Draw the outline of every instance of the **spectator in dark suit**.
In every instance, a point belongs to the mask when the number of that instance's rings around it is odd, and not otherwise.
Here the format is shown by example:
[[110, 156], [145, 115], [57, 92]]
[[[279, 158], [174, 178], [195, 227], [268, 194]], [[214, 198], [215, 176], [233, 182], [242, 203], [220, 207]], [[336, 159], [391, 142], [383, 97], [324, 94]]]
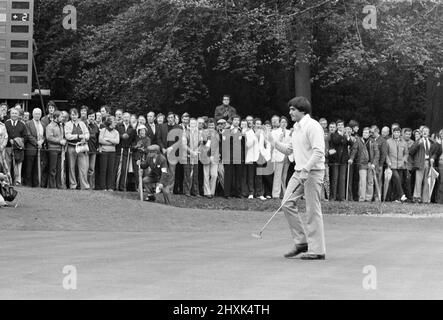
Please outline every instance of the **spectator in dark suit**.
[[[34, 118], [26, 123], [28, 138], [25, 144], [26, 152], [25, 150], [26, 162], [26, 178], [25, 180], [27, 184], [32, 187], [37, 187], [41, 185], [41, 183], [43, 187], [42, 181], [38, 181], [38, 166], [40, 165], [40, 171], [43, 176], [43, 171], [46, 172], [43, 168], [41, 159], [44, 156], [42, 150], [44, 145], [45, 139], [45, 128], [41, 121], [42, 110], [38, 108], [35, 108], [32, 114]], [[40, 164], [38, 162], [38, 152], [40, 152]]]
[[[384, 191], [382, 190], [383, 186], [383, 176], [384, 170], [386, 167], [386, 160], [388, 149], [387, 143], [387, 139], [381, 135], [378, 126], [374, 125], [370, 127], [370, 133], [374, 140], [377, 144], [379, 148], [379, 153], [380, 155], [379, 160], [379, 164], [377, 172], [377, 181], [380, 188], [380, 193], [384, 195]], [[375, 200], [380, 200], [382, 199], [378, 199], [378, 195], [376, 193], [375, 196]], [[389, 127], [388, 129], [388, 134], [389, 132]], [[386, 134], [386, 129], [385, 132]]]
[[224, 95], [223, 98], [223, 104], [219, 106], [216, 107], [214, 117], [215, 121], [217, 121], [221, 119], [225, 119], [227, 121], [232, 121], [232, 119], [237, 113], [235, 108], [231, 106], [230, 105], [230, 96], [228, 95]]
[[344, 126], [344, 121], [340, 119], [336, 121], [336, 129], [332, 122], [330, 125], [329, 159], [331, 174], [331, 187], [330, 194], [331, 200], [341, 201], [345, 200], [346, 194], [346, 182], [347, 165], [349, 158], [349, 147], [352, 146], [352, 142], [349, 136], [345, 135]]
[[161, 148], [161, 152], [166, 158], [168, 163], [169, 169], [169, 176], [170, 180], [169, 185], [169, 190], [173, 191], [175, 182], [175, 173], [176, 167], [179, 157], [179, 151], [180, 139], [182, 136], [182, 130], [179, 125], [175, 123], [174, 113], [169, 112], [167, 116], [167, 123], [162, 124], [158, 129], [158, 144]]
[[91, 108], [88, 112], [87, 121], [86, 120], [87, 125], [90, 135], [88, 142], [89, 152], [89, 160], [88, 177], [88, 181], [90, 185], [91, 189], [95, 189], [96, 183], [96, 173], [95, 171], [97, 155], [99, 144], [99, 137], [100, 129], [95, 120], [96, 114]]
[[135, 144], [136, 136], [136, 131], [130, 124], [130, 114], [126, 112], [122, 114], [122, 122], [117, 124], [116, 129], [119, 133], [119, 143], [117, 146], [117, 152], [116, 171], [118, 176], [118, 169], [120, 166], [120, 178], [115, 188], [121, 191], [126, 191], [128, 179], [127, 180], [128, 168], [128, 156], [130, 148]]
[[26, 126], [23, 122], [19, 120], [19, 110], [12, 108], [10, 111], [10, 119], [5, 122], [6, 128], [8, 135], [8, 142], [6, 148], [6, 162], [9, 168], [13, 168], [14, 176], [14, 185], [21, 185], [22, 181], [21, 176], [22, 165], [24, 157], [24, 144], [27, 139], [27, 130]]
[[147, 115], [147, 122], [146, 126], [148, 131], [148, 136], [151, 141], [152, 144], [158, 144], [157, 139], [158, 141], [158, 127], [155, 123], [155, 113], [151, 111]]

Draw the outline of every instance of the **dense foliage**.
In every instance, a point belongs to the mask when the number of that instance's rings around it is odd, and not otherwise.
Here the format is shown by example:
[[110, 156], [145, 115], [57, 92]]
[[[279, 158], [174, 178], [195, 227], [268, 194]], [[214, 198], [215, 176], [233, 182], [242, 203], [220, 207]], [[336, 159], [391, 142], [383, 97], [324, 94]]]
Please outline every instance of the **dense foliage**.
[[189, 111], [193, 114], [211, 114], [220, 101], [222, 93], [231, 93], [233, 104], [242, 115], [269, 116], [274, 113], [286, 112], [285, 102], [295, 94], [296, 64], [308, 63], [311, 70], [312, 98], [316, 115], [330, 118], [359, 119], [363, 125], [375, 122], [382, 124], [396, 120], [405, 125], [415, 125], [424, 120], [426, 101], [426, 80], [439, 74], [443, 65], [443, 6], [436, 1], [390, 2], [380, 0], [371, 2], [377, 6], [377, 30], [365, 30], [361, 23], [365, 15], [361, 9], [372, 1], [364, 0], [259, 1], [247, 0], [152, 0], [138, 1], [78, 0], [69, 2], [77, 6], [79, 26], [78, 31], [64, 30], [61, 23], [63, 18], [62, 9], [67, 2], [56, 0], [40, 0], [37, 7], [36, 40], [38, 47], [37, 64], [43, 76], [42, 82], [76, 105], [83, 103], [96, 107], [105, 103], [137, 112], [174, 110], [178, 112]]

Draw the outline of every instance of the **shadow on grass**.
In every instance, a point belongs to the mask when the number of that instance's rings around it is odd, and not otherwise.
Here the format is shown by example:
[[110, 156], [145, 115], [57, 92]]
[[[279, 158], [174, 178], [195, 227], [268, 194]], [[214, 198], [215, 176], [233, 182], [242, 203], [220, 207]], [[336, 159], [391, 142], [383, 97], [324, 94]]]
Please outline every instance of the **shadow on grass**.
[[[344, 215], [363, 214], [367, 215], [384, 214], [404, 214], [408, 215], [429, 214], [443, 214], [443, 205], [437, 204], [423, 204], [401, 203], [386, 202], [382, 203], [378, 202], [352, 202], [354, 201], [332, 202], [324, 201], [322, 204], [322, 210], [324, 214], [340, 214]], [[216, 197], [212, 199], [208, 199], [204, 197], [187, 197], [183, 195], [171, 195], [171, 205], [180, 208], [191, 208], [211, 210], [246, 211], [257, 211], [274, 212], [280, 205], [282, 200], [276, 199], [271, 199], [264, 201], [258, 199], [236, 198], [226, 199], [222, 197]], [[140, 201], [139, 194], [134, 192], [116, 192], [115, 195], [119, 197]], [[163, 204], [163, 196], [160, 194], [156, 196], [156, 203]], [[299, 202], [299, 210], [305, 210], [305, 200]]]

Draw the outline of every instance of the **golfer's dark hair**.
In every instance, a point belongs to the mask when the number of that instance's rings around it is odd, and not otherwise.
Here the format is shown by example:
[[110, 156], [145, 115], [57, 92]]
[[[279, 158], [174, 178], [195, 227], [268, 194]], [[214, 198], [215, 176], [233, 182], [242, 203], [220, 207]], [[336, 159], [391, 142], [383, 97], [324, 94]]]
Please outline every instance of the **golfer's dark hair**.
[[307, 98], [300, 96], [301, 97], [296, 97], [289, 101], [288, 103], [288, 107], [293, 107], [299, 111], [300, 112], [302, 112], [306, 114], [310, 114], [312, 113], [312, 109], [311, 104]]

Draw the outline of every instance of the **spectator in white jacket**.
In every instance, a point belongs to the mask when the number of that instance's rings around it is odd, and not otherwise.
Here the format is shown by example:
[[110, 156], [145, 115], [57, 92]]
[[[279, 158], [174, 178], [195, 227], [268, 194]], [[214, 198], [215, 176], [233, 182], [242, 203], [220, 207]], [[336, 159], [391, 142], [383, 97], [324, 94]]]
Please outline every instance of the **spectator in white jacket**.
[[[273, 164], [274, 170], [274, 174], [272, 192], [272, 198], [280, 198], [282, 187], [283, 166], [284, 166], [285, 155], [279, 151], [274, 147], [272, 151], [271, 161]], [[272, 128], [271, 133], [275, 141], [281, 141], [283, 135], [283, 131], [280, 125], [280, 116], [274, 115], [271, 120]]]
[[242, 133], [245, 137], [245, 174], [244, 183], [245, 181], [244, 189], [248, 194], [248, 199], [253, 199], [254, 197], [255, 163], [258, 161], [259, 155], [258, 137], [256, 135], [253, 129], [253, 116], [247, 116], [245, 122], [242, 121]]

